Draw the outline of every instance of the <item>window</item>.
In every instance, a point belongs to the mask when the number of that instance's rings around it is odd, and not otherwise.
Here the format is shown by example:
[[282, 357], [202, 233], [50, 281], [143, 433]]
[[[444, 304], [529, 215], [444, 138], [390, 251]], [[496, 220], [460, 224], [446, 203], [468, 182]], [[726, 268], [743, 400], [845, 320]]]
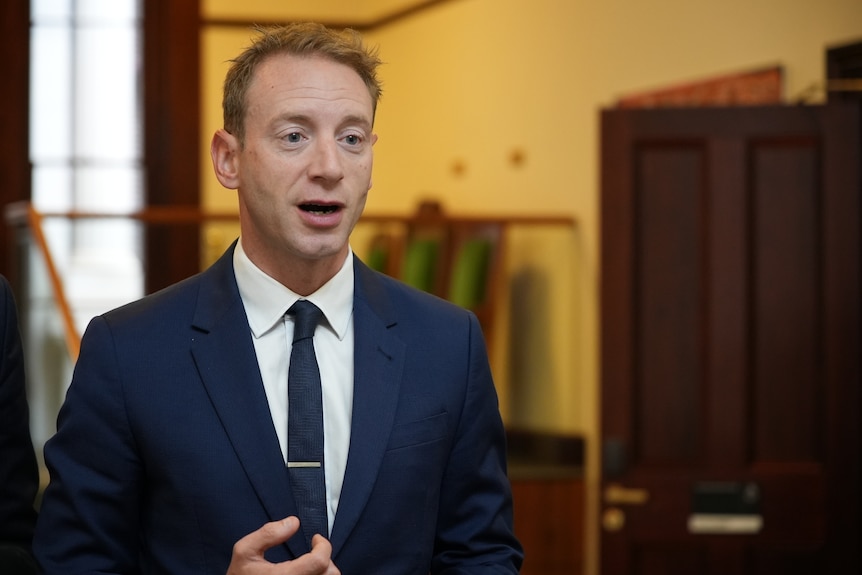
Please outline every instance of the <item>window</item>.
[[[139, 209], [143, 203], [141, 0], [31, 0], [30, 125], [30, 158], [32, 166], [32, 203], [45, 214], [73, 212], [122, 213]], [[80, 334], [93, 316], [143, 295], [142, 232], [136, 223], [122, 218], [100, 219], [45, 218], [44, 232]], [[28, 356], [27, 368], [33, 440], [40, 455], [45, 441], [53, 434], [58, 410], [71, 377], [72, 364], [64, 343], [64, 329], [43, 266], [29, 265], [29, 290], [25, 333]]]
[[[31, 0], [31, 61], [30, 156], [32, 164], [32, 202], [41, 212], [129, 212], [140, 208], [143, 202], [140, 0]], [[65, 282], [65, 289], [81, 332], [92, 316], [143, 295], [140, 231], [135, 223], [120, 219], [98, 220], [71, 220], [53, 219], [46, 221], [46, 235]]]

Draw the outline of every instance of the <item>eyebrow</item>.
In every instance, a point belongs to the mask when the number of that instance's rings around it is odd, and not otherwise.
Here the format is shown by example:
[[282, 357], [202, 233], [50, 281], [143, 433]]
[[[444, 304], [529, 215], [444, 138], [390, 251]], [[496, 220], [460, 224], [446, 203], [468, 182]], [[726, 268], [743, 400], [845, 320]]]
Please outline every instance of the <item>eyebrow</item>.
[[[284, 122], [293, 122], [309, 124], [315, 123], [311, 116], [299, 113], [295, 114], [287, 113], [274, 118], [273, 123]], [[340, 122], [340, 126], [355, 124], [369, 131], [372, 129], [373, 124], [369, 119], [364, 116], [351, 114], [347, 116]]]
[[350, 115], [345, 118], [345, 121], [341, 124], [360, 124], [364, 128], [370, 130], [372, 127], [372, 122], [367, 118], [363, 116], [354, 115]]

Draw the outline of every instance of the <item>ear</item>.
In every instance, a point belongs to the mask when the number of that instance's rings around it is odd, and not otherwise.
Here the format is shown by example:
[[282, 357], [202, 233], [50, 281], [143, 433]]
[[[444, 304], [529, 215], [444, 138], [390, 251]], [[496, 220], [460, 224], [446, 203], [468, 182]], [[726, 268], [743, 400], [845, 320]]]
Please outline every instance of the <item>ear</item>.
[[239, 186], [239, 143], [237, 138], [223, 129], [218, 129], [213, 136], [211, 144], [211, 156], [214, 172], [218, 180], [225, 188], [232, 189], [237, 189]]
[[[378, 135], [374, 132], [371, 137], [371, 144], [373, 147], [376, 143], [378, 139]], [[373, 188], [373, 182], [370, 178], [369, 180], [369, 184], [368, 189], [369, 191]]]

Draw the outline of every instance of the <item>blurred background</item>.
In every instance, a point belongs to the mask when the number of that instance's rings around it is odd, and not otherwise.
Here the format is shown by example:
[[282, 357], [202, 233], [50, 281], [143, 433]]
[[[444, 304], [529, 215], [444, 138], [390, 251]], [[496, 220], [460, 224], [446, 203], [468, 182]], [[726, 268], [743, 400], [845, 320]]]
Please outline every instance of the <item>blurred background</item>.
[[[821, 106], [829, 100], [827, 53], [862, 41], [862, 4], [857, 0], [650, 0], [242, 0], [11, 0], [0, 7], [0, 36], [9, 71], [0, 109], [4, 182], [0, 195], [5, 211], [0, 271], [16, 285], [27, 352], [34, 439], [38, 449], [54, 431], [54, 421], [74, 365], [76, 342], [91, 317], [198, 271], [219, 256], [237, 235], [235, 192], [221, 188], [211, 173], [208, 141], [221, 124], [221, 84], [231, 58], [250, 42], [254, 26], [309, 19], [360, 29], [369, 44], [379, 46], [384, 94], [377, 111], [374, 182], [364, 217], [352, 239], [353, 249], [367, 262], [381, 256], [380, 270], [407, 279], [414, 239], [442, 238], [435, 281], [423, 288], [453, 299], [460, 251], [468, 239], [490, 238], [489, 253], [461, 264], [473, 270], [474, 293], [463, 302], [483, 319], [504, 420], [512, 435], [513, 477], [523, 510], [557, 501], [565, 513], [551, 522], [522, 513], [522, 538], [549, 545], [535, 554], [558, 557], [525, 564], [525, 572], [600, 573], [601, 439], [602, 109], [668, 106], [656, 94], [682, 94], [676, 106]], [[698, 102], [695, 87], [723, 85], [741, 77], [765, 80], [769, 92], [756, 102], [710, 95]]]

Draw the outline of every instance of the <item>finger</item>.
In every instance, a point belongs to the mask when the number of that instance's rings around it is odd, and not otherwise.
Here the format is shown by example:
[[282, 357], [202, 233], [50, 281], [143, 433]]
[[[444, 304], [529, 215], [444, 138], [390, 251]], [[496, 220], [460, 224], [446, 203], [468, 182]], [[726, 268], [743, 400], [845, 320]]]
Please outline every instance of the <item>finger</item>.
[[312, 548], [311, 553], [315, 553], [324, 556], [328, 559], [331, 555], [332, 548], [329, 540], [321, 534], [315, 534], [312, 539]]
[[262, 557], [266, 550], [276, 545], [283, 543], [297, 532], [299, 525], [298, 518], [291, 516], [282, 520], [267, 523], [257, 530], [250, 533], [235, 543], [234, 554], [248, 558], [255, 557]]
[[340, 572], [331, 561], [331, 552], [332, 550], [330, 542], [320, 534], [316, 534], [312, 540], [312, 548], [310, 552], [299, 557], [289, 562], [291, 569], [290, 573], [298, 575], [340, 575]]

